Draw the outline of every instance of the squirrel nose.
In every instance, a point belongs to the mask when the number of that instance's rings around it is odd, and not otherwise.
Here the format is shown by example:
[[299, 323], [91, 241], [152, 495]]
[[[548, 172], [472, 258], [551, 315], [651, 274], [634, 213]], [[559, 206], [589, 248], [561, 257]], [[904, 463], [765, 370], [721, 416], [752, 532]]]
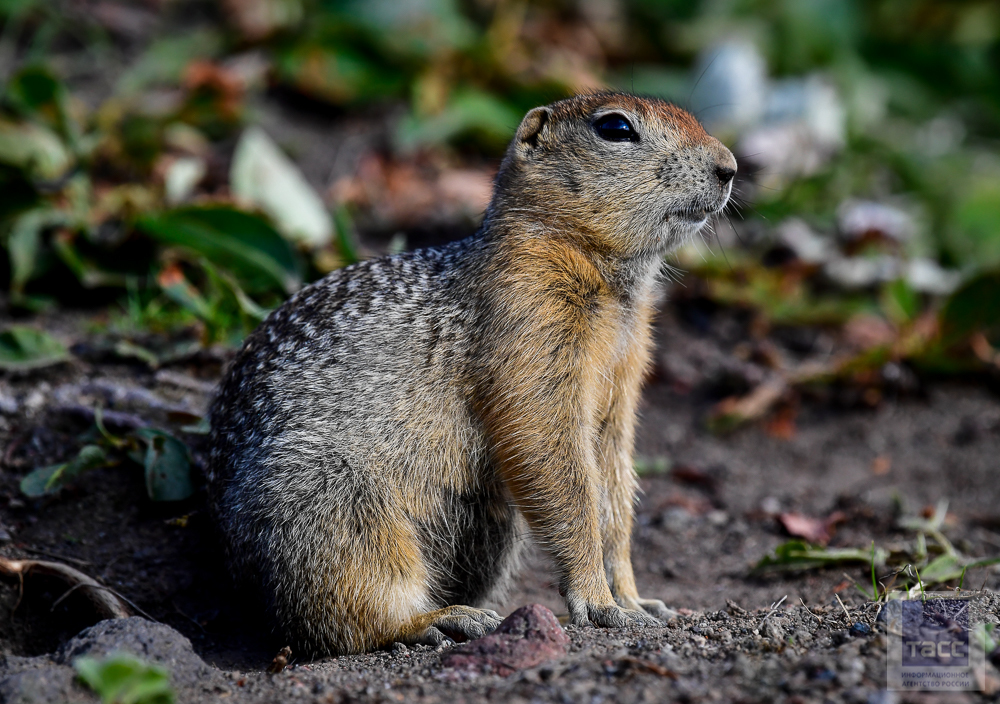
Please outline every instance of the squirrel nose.
[[719, 164], [721, 165], [716, 165], [715, 172], [719, 180], [721, 186], [726, 186], [733, 178], [736, 172], [735, 169]]

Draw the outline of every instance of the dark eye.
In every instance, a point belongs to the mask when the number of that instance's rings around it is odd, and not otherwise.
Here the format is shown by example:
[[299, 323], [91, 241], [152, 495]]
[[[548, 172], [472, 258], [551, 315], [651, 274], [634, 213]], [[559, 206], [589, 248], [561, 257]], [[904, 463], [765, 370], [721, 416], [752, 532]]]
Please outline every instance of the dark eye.
[[634, 142], [638, 141], [638, 134], [628, 120], [621, 115], [617, 114], [610, 114], [598, 118], [594, 123], [594, 129], [601, 138], [608, 141], [620, 142], [629, 141]]

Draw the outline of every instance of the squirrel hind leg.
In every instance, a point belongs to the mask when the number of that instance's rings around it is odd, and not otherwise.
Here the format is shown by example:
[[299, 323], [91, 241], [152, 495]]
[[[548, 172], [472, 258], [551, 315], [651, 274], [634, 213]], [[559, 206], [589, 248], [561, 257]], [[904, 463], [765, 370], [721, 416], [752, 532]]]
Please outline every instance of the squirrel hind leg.
[[502, 620], [497, 612], [486, 609], [478, 609], [461, 605], [456, 605], [419, 614], [414, 617], [405, 625], [400, 634], [398, 641], [409, 644], [418, 644], [437, 645], [450, 640], [459, 642], [478, 638], [494, 631]]

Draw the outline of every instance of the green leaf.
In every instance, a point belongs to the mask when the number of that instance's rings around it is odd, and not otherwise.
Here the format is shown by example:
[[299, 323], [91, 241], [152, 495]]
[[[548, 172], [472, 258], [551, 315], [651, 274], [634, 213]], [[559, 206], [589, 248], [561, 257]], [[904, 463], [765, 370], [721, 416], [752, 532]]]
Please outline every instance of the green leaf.
[[278, 228], [288, 239], [315, 248], [322, 247], [330, 242], [332, 234], [331, 218], [323, 202], [296, 166], [261, 128], [254, 126], [246, 129], [238, 142], [233, 158], [230, 174], [230, 183], [233, 194], [238, 198], [259, 206], [272, 218]]
[[15, 221], [7, 241], [7, 247], [11, 270], [11, 282], [10, 286], [12, 293], [17, 294], [22, 293], [25, 285], [32, 277], [35, 270], [41, 244], [41, 223], [39, 215], [44, 211], [36, 211], [23, 214]]
[[341, 4], [343, 14], [360, 25], [367, 28], [389, 52], [406, 56], [412, 60], [429, 59], [444, 52], [468, 49], [472, 47], [479, 31], [463, 10], [462, 4], [456, 0], [421, 0], [417, 1], [383, 0], [350, 0]]
[[211, 431], [211, 425], [209, 420], [207, 417], [203, 417], [194, 422], [180, 427], [181, 431], [188, 434], [201, 435], [208, 435]]
[[35, 120], [42, 120], [55, 130], [71, 147], [75, 147], [79, 137], [79, 129], [73, 120], [68, 109], [68, 91], [59, 78], [46, 66], [39, 64], [24, 66], [7, 83], [5, 98], [10, 106]]
[[54, 105], [64, 99], [65, 89], [57, 78], [45, 66], [36, 65], [25, 67], [12, 77], [7, 86], [7, 97], [22, 110], [37, 111]]
[[200, 206], [183, 208], [139, 219], [138, 227], [161, 243], [185, 248], [202, 255], [221, 269], [232, 272], [248, 292], [257, 293], [277, 288], [290, 295], [300, 287], [302, 280], [299, 262], [290, 244], [264, 218], [226, 206]]
[[38, 208], [21, 214], [15, 221], [7, 240], [7, 246], [11, 269], [11, 292], [19, 295], [36, 272], [41, 244], [42, 232], [47, 228], [67, 224], [70, 220], [69, 216], [61, 211], [48, 208]]
[[26, 371], [54, 365], [68, 360], [71, 356], [63, 344], [45, 332], [26, 326], [14, 325], [0, 333], [0, 369], [11, 371]]
[[126, 340], [121, 340], [115, 343], [113, 350], [115, 354], [121, 358], [138, 360], [146, 364], [153, 369], [157, 369], [160, 365], [161, 361], [157, 355], [152, 351], [142, 346]]
[[200, 292], [186, 278], [180, 268], [175, 266], [164, 269], [157, 278], [158, 283], [166, 295], [172, 300], [205, 322], [211, 322], [215, 316], [213, 308]]
[[898, 279], [887, 284], [883, 289], [881, 299], [881, 306], [886, 315], [894, 322], [899, 324], [911, 321], [920, 313], [921, 301], [919, 295], [908, 283], [905, 279]]
[[671, 461], [664, 455], [650, 457], [642, 456], [636, 456], [633, 463], [635, 471], [639, 476], [644, 476], [663, 475], [670, 471], [671, 465]]
[[194, 60], [213, 57], [218, 54], [223, 42], [216, 30], [203, 27], [175, 35], [153, 40], [139, 57], [131, 63], [118, 80], [116, 94], [133, 94], [152, 85], [159, 84], [175, 85], [180, 82], [185, 68]]
[[56, 235], [50, 241], [54, 252], [60, 259], [76, 276], [81, 285], [87, 288], [106, 287], [125, 287], [127, 279], [125, 275], [101, 270], [97, 264], [82, 257], [75, 245], [72, 237]]
[[275, 68], [278, 79], [291, 84], [298, 90], [309, 96], [336, 104], [354, 103], [399, 94], [405, 87], [404, 77], [382, 67], [372, 61], [362, 53], [342, 45], [334, 46], [297, 42], [291, 49], [278, 54]]
[[960, 579], [965, 571], [975, 568], [988, 566], [1000, 563], [1000, 557], [971, 561], [958, 555], [946, 553], [938, 556], [924, 567], [920, 569], [920, 577], [925, 585], [930, 586], [954, 580]]
[[258, 322], [263, 321], [271, 311], [260, 306], [246, 294], [232, 275], [225, 271], [221, 271], [204, 260], [202, 265], [206, 273], [219, 288], [226, 289], [232, 294], [241, 312]]
[[520, 122], [522, 115], [511, 106], [492, 95], [473, 89], [456, 90], [446, 107], [441, 113], [428, 117], [419, 118], [411, 116], [402, 122], [398, 137], [403, 149], [412, 149], [422, 145], [444, 143], [461, 136], [474, 136], [491, 146], [500, 148], [508, 142]]
[[173, 704], [175, 696], [170, 684], [169, 672], [158, 665], [151, 665], [129, 654], [119, 653], [110, 655], [100, 660], [88, 657], [82, 657], [75, 660], [73, 666], [81, 680], [99, 695], [105, 704]]
[[970, 562], [964, 565], [965, 569], [970, 569], [1000, 564], [1000, 557], [993, 558], [986, 558]]
[[185, 444], [165, 431], [148, 428], [137, 430], [133, 435], [145, 445], [143, 460], [148, 496], [155, 501], [178, 501], [188, 498], [194, 491], [191, 475], [191, 459], [189, 451]]
[[26, 496], [32, 498], [36, 498], [52, 492], [48, 492], [46, 489], [55, 474], [65, 468], [67, 464], [58, 464], [37, 468], [21, 479], [20, 490]]
[[992, 270], [980, 274], [964, 284], [949, 297], [941, 313], [942, 333], [942, 344], [947, 347], [963, 341], [976, 331], [988, 332], [1000, 328], [1000, 270]]
[[353, 264], [359, 262], [361, 258], [355, 243], [355, 229], [354, 224], [349, 212], [345, 206], [341, 206], [336, 209], [334, 214], [337, 248], [347, 265]]
[[[768, 555], [761, 559], [751, 572], [755, 574], [770, 572], [793, 571], [802, 571], [853, 562], [870, 563], [873, 558], [872, 551], [864, 549], [842, 548], [822, 548], [814, 547], [801, 540], [792, 540], [775, 547], [774, 555]], [[876, 549], [874, 559], [877, 564], [884, 564], [887, 555], [884, 550]]]
[[33, 177], [48, 180], [58, 179], [68, 170], [72, 162], [72, 158], [57, 134], [48, 128], [36, 123], [16, 123], [0, 118], [0, 162], [16, 167]]
[[921, 533], [927, 533], [938, 534], [946, 519], [949, 503], [948, 499], [939, 499], [935, 505], [934, 511], [929, 517], [917, 516], [904, 516], [899, 518], [897, 522], [899, 527]]
[[963, 571], [963, 565], [958, 556], [946, 553], [938, 556], [920, 570], [920, 576], [924, 584], [928, 586], [959, 578]]
[[21, 479], [20, 488], [23, 494], [32, 498], [55, 493], [85, 471], [107, 464], [108, 459], [106, 453], [99, 445], [86, 445], [80, 450], [75, 458], [67, 463], [52, 465], [36, 469]]
[[995, 266], [1000, 264], [1000, 178], [976, 178], [968, 188], [968, 192], [958, 205], [956, 215], [961, 235], [960, 240], [957, 232], [952, 238], [952, 245], [964, 262], [978, 266]]

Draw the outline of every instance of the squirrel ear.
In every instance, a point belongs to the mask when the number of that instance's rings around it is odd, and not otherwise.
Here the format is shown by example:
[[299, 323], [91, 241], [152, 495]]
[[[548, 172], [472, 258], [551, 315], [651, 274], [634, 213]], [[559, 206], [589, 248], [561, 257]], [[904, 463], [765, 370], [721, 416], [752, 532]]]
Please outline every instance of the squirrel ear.
[[542, 137], [552, 112], [546, 107], [538, 107], [529, 111], [523, 119], [517, 131], [515, 139], [519, 147], [530, 149], [536, 147], [541, 136]]

